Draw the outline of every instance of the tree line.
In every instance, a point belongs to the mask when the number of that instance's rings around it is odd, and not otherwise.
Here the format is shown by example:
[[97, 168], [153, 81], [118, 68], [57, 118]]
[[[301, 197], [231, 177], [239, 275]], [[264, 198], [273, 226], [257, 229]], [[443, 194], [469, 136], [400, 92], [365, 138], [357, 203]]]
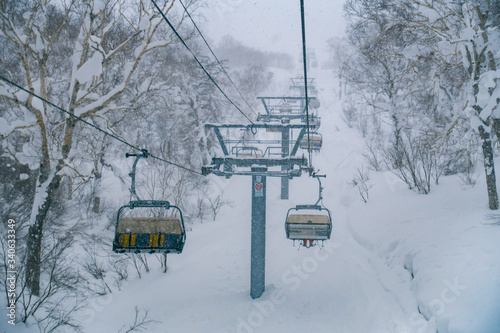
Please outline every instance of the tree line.
[[475, 184], [474, 170], [477, 161], [482, 161], [485, 170], [489, 208], [493, 210], [499, 209], [494, 162], [495, 146], [500, 138], [500, 70], [500, 2], [487, 0], [348, 0], [345, 5], [347, 24], [347, 37], [343, 40], [330, 40], [330, 46], [338, 65], [336, 71], [342, 83], [343, 113], [347, 123], [358, 129], [367, 140], [367, 158], [372, 168], [391, 170], [412, 189], [425, 194], [430, 192], [432, 184], [437, 184], [442, 175], [458, 174], [466, 184]]
[[[208, 163], [215, 146], [216, 139], [204, 130], [204, 123], [239, 118], [185, 49], [148, 0], [1, 0], [0, 5], [0, 71], [1, 75], [73, 114], [140, 148], [146, 148], [157, 156], [195, 170]], [[120, 288], [132, 268], [139, 275], [150, 267], [146, 256], [116, 256], [110, 252], [116, 211], [128, 198], [130, 164], [124, 159], [129, 148], [30, 95], [2, 82], [0, 86], [0, 178], [2, 231], [10, 218], [16, 221], [18, 269], [17, 294], [18, 321], [26, 322], [33, 317], [42, 331], [49, 332], [63, 326], [79, 329], [80, 325], [72, 316], [83, 308], [88, 295], [105, 295]], [[141, 163], [138, 179], [138, 193], [144, 198], [170, 201], [183, 208], [187, 217], [202, 217], [211, 209], [214, 216], [224, 201], [221, 191], [211, 191], [204, 179], [160, 161], [149, 159]], [[190, 44], [213, 77], [229, 91], [229, 86], [213, 60], [203, 56], [206, 52], [176, 1], [156, 1], [186, 42]], [[252, 99], [269, 83], [270, 75], [263, 66], [231, 70], [238, 84], [245, 84], [244, 94]], [[2, 241], [0, 282], [5, 289], [7, 245]], [[188, 8], [195, 12], [200, 3], [190, 0]]]

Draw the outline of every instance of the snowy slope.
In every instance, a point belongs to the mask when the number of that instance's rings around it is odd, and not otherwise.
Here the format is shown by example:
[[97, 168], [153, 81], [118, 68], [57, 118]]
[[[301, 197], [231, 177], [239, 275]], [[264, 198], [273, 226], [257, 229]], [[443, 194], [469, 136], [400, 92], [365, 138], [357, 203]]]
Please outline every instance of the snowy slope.
[[[166, 275], [157, 271], [129, 282], [123, 292], [113, 295], [112, 301], [97, 313], [86, 329], [93, 332], [107, 332], [119, 330], [133, 314], [134, 305], [149, 309], [151, 318], [163, 322], [150, 331], [197, 332], [295, 332], [311, 331], [328, 332], [401, 332], [409, 328], [407, 314], [417, 309], [407, 286], [398, 281], [395, 287], [407, 296], [398, 297], [386, 291], [377, 274], [378, 270], [385, 269], [383, 261], [362, 246], [353, 238], [346, 222], [347, 211], [334, 206], [344, 201], [340, 189], [350, 192], [349, 178], [356, 163], [361, 160], [356, 151], [361, 144], [356, 134], [342, 125], [338, 116], [338, 106], [320, 95], [323, 105], [325, 146], [321, 154], [314, 157], [321, 171], [328, 175], [325, 185], [325, 205], [332, 207], [335, 216], [334, 237], [322, 248], [309, 249], [294, 247], [284, 236], [284, 219], [287, 209], [299, 203], [314, 203], [317, 197], [317, 182], [305, 176], [291, 182], [291, 200], [279, 201], [279, 179], [268, 179], [266, 278], [266, 293], [259, 299], [254, 301], [249, 296], [250, 232], [250, 177], [234, 177], [226, 182], [225, 195], [234, 201], [233, 208], [226, 207], [216, 221], [194, 226], [188, 237], [184, 254], [169, 257], [169, 270]], [[332, 89], [325, 89], [326, 96]]]
[[[290, 182], [290, 200], [279, 200], [279, 179], [268, 179], [266, 259], [266, 291], [260, 299], [252, 300], [249, 295], [250, 271], [250, 177], [234, 177], [229, 180], [209, 176], [215, 185], [224, 188], [225, 196], [233, 201], [232, 207], [224, 207], [214, 222], [195, 223], [188, 235], [184, 252], [179, 255], [169, 255], [169, 270], [164, 275], [155, 259], [151, 259], [152, 271], [141, 278], [132, 275], [120, 291], [90, 300], [88, 308], [78, 315], [85, 332], [125, 332], [133, 321], [136, 307], [149, 311], [149, 318], [155, 321], [146, 328], [148, 332], [383, 332], [478, 332], [500, 332], [500, 281], [499, 246], [500, 226], [483, 225], [491, 220], [487, 220], [486, 189], [481, 175], [475, 188], [462, 188], [457, 177], [444, 177], [428, 196], [423, 196], [410, 191], [390, 173], [371, 173], [368, 203], [364, 203], [352, 183], [356, 171], [364, 162], [361, 155], [364, 145], [358, 133], [346, 126], [341, 119], [339, 106], [330, 72], [317, 73], [324, 143], [321, 153], [313, 156], [314, 165], [328, 175], [324, 182], [324, 204], [333, 211], [334, 221], [332, 238], [324, 247], [300, 248], [285, 239], [284, 220], [287, 209], [297, 204], [314, 203], [317, 196], [317, 182], [305, 175]], [[16, 328], [0, 326], [0, 332], [37, 332], [35, 327], [26, 329], [20, 324]]]
[[372, 174], [369, 203], [363, 203], [356, 189], [350, 184], [357, 167], [364, 163], [360, 154], [363, 144], [357, 133], [343, 125], [328, 74], [318, 77], [323, 120], [322, 131], [326, 143], [321, 154], [314, 157], [315, 163], [327, 176], [325, 183], [325, 203], [334, 213], [333, 238], [322, 248], [307, 249], [295, 247], [285, 238], [283, 224], [286, 210], [295, 204], [315, 202], [317, 183], [305, 176], [291, 182], [291, 200], [279, 201], [279, 179], [270, 179], [268, 185], [266, 279], [266, 293], [256, 301], [249, 297], [250, 233], [250, 178], [234, 177], [228, 181], [212, 180], [224, 187], [226, 196], [234, 201], [232, 207], [225, 207], [215, 222], [196, 224], [188, 235], [185, 251], [180, 255], [169, 255], [169, 271], [164, 275], [157, 269], [143, 277], [130, 280], [127, 286], [96, 306], [85, 327], [86, 332], [107, 332], [118, 331], [131, 322], [135, 306], [149, 310], [150, 318], [160, 322], [149, 327], [149, 332], [436, 332], [500, 332], [500, 321], [496, 315], [500, 290], [498, 279], [500, 268], [497, 260], [499, 227], [481, 225], [488, 211], [485, 204], [485, 189], [481, 182], [474, 188], [462, 189], [456, 178], [444, 178], [429, 196], [422, 196], [410, 191], [389, 173]]
[[[317, 182], [305, 176], [291, 182], [291, 201], [279, 201], [279, 179], [269, 179], [267, 219], [266, 293], [258, 301], [249, 298], [250, 226], [250, 179], [246, 177], [234, 177], [228, 181], [212, 180], [224, 187], [225, 195], [234, 201], [233, 207], [225, 207], [215, 222], [196, 224], [188, 235], [184, 254], [169, 257], [169, 271], [164, 275], [157, 269], [140, 279], [132, 279], [124, 289], [102, 300], [95, 299], [93, 310], [82, 319], [87, 320], [85, 331], [92, 332], [118, 331], [132, 321], [135, 306], [149, 310], [150, 318], [160, 322], [149, 327], [151, 332], [292, 332], [307, 331], [330, 332], [403, 332], [432, 331], [434, 322], [429, 323], [418, 313], [417, 298], [423, 304], [433, 297], [433, 290], [445, 281], [447, 270], [442, 271], [433, 278], [433, 259], [440, 249], [435, 247], [433, 252], [420, 243], [421, 237], [429, 241], [424, 230], [414, 231], [422, 217], [400, 208], [421, 201], [434, 201], [410, 192], [391, 178], [393, 188], [383, 185], [387, 182], [383, 176], [377, 175], [369, 203], [364, 204], [350, 183], [357, 167], [363, 163], [360, 153], [364, 145], [357, 134], [342, 123], [327, 72], [324, 78], [318, 77], [323, 120], [324, 148], [320, 155], [314, 155], [315, 164], [328, 176], [325, 182], [325, 204], [333, 210], [335, 223], [332, 240], [323, 248], [308, 249], [295, 247], [284, 236], [283, 224], [286, 210], [295, 204], [315, 202]], [[427, 251], [427, 257], [415, 256], [412, 262], [414, 270], [420, 268], [413, 281], [404, 266], [407, 255]], [[392, 206], [393, 198], [403, 202]], [[420, 236], [405, 242], [409, 235]], [[389, 213], [391, 207], [398, 207], [397, 211]], [[454, 274], [447, 280], [454, 282]], [[430, 220], [425, 226], [433, 227]], [[404, 228], [411, 223], [412, 228]]]

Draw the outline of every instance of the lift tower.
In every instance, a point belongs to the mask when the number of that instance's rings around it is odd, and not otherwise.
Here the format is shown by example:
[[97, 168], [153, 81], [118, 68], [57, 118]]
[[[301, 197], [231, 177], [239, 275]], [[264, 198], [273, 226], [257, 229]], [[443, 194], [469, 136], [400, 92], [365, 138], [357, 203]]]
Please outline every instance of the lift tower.
[[[264, 114], [259, 114], [257, 120], [269, 124], [290, 124], [292, 123], [307, 124], [305, 108], [305, 97], [284, 96], [282, 97], [257, 97], [263, 104], [265, 112]], [[289, 128], [281, 128], [281, 134], [282, 148], [281, 153], [282, 157], [295, 156], [296, 151], [291, 151], [289, 143], [291, 138], [291, 134]], [[284, 176], [281, 180], [281, 199], [286, 201], [289, 197], [289, 179]], [[315, 112], [309, 115], [310, 130], [317, 130], [320, 125], [320, 119]], [[319, 103], [315, 96], [309, 98], [309, 105], [319, 105]]]
[[[266, 203], [267, 177], [278, 177], [290, 179], [301, 175], [303, 169], [307, 168], [308, 163], [306, 157], [281, 156], [275, 157], [274, 148], [281, 149], [284, 144], [293, 145], [292, 151], [294, 156], [305, 132], [305, 124], [282, 124], [270, 125], [263, 123], [256, 123], [251, 125], [235, 124], [208, 124], [204, 127], [213, 130], [219, 142], [223, 156], [213, 157], [211, 165], [202, 167], [202, 175], [212, 174], [229, 178], [235, 175], [252, 176], [251, 186], [252, 196], [251, 237], [251, 267], [250, 296], [254, 299], [259, 298], [265, 290], [265, 241], [266, 219]], [[271, 139], [261, 140], [246, 137], [248, 133], [256, 133], [260, 128], [270, 132], [284, 132], [299, 131], [298, 139], [294, 141], [290, 140], [284, 143], [279, 139], [275, 140]], [[237, 137], [243, 131], [243, 137]], [[236, 138], [229, 138], [229, 136], [236, 136]], [[222, 131], [226, 132], [225, 138]]]

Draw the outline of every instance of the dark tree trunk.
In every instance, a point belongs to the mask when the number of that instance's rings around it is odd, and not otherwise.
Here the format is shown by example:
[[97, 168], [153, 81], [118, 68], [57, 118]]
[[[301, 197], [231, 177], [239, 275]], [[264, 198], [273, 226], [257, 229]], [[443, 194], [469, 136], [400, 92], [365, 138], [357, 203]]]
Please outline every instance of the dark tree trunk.
[[493, 122], [493, 130], [497, 138], [497, 141], [500, 141], [500, 118], [492, 118]]
[[163, 254], [163, 273], [166, 273], [168, 268], [167, 267], [167, 254]]
[[38, 236], [41, 232], [42, 225], [36, 224], [29, 227], [27, 246], [26, 278], [27, 285], [30, 289], [32, 294], [36, 296], [40, 296], [40, 279], [41, 269], [39, 264], [38, 264], [41, 260], [41, 252], [36, 250], [41, 247], [41, 241]]
[[39, 209], [34, 224], [30, 226], [28, 234], [27, 251], [26, 274], [26, 282], [33, 295], [38, 296], [40, 295], [41, 256], [43, 231], [44, 222], [55, 198], [56, 191], [60, 184], [61, 176], [55, 175], [47, 188], [47, 195], [45, 201]]
[[499, 206], [498, 194], [497, 192], [495, 172], [494, 163], [494, 158], [491, 140], [490, 133], [486, 132], [482, 125], [478, 128], [480, 136], [482, 140], [482, 147], [484, 160], [484, 164], [486, 176], [487, 192], [488, 190], [489, 208], [492, 210], [498, 210]]
[[96, 196], [95, 198], [94, 196], [93, 203], [93, 211], [95, 214], [99, 213], [100, 209], [100, 197]]
[[[66, 119], [65, 137], [62, 148], [63, 159], [59, 160], [55, 170], [55, 174], [47, 187], [45, 200], [38, 210], [34, 224], [30, 226], [28, 234], [26, 268], [26, 282], [33, 295], [40, 296], [41, 257], [44, 222], [46, 221], [47, 215], [56, 197], [57, 190], [60, 185], [62, 176], [57, 174], [64, 166], [64, 160], [68, 155], [71, 149], [73, 129], [76, 121], [71, 118]], [[42, 178], [43, 174], [50, 165], [41, 165], [40, 171], [39, 184], [43, 184]], [[48, 155], [48, 152], [43, 156]]]

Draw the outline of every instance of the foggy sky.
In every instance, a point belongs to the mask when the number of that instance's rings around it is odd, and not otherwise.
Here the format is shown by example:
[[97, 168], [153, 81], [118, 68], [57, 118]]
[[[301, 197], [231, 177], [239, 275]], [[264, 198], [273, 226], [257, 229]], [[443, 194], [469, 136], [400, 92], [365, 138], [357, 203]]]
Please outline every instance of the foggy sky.
[[[246, 45], [262, 51], [279, 52], [286, 52], [298, 60], [302, 51], [301, 37], [300, 0], [211, 0], [207, 0], [205, 8], [200, 9], [204, 14], [207, 20], [202, 25], [203, 31], [212, 42], [217, 44], [224, 35], [231, 35], [236, 39]], [[327, 40], [333, 37], [343, 36], [345, 27], [342, 11], [344, 0], [304, 0], [306, 27], [306, 43], [308, 48], [314, 49], [320, 61], [327, 60]]]

